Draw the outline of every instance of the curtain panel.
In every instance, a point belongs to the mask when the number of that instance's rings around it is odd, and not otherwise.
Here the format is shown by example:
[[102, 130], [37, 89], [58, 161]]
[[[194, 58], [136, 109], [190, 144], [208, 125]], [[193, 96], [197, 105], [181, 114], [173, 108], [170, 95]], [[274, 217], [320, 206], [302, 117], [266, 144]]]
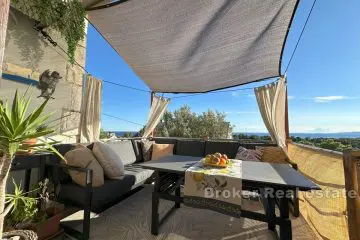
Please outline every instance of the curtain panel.
[[79, 141], [82, 142], [93, 142], [99, 140], [100, 130], [101, 109], [102, 87], [102, 81], [90, 75], [86, 75], [86, 80], [85, 87], [83, 93], [79, 131], [79, 136], [80, 134]]
[[279, 147], [280, 147], [287, 153], [286, 139], [285, 120], [285, 111], [286, 101], [287, 87], [285, 78], [281, 77], [279, 81], [261, 87], [255, 88], [255, 93], [261, 115], [265, 125], [273, 141], [277, 143]]
[[145, 127], [143, 136], [144, 138], [149, 137], [149, 136], [157, 126], [164, 114], [170, 101], [170, 99], [157, 96], [154, 96], [153, 99], [148, 118], [147, 123]]

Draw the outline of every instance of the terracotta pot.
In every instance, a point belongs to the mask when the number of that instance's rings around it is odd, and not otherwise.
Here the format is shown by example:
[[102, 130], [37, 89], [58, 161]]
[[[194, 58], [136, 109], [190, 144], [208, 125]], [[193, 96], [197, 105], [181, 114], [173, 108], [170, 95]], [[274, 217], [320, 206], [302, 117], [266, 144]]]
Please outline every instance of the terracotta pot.
[[20, 146], [19, 148], [23, 151], [19, 151], [15, 154], [20, 155], [28, 155], [32, 154], [32, 151], [30, 149], [31, 146], [36, 144], [37, 143], [37, 139], [35, 138], [31, 138], [33, 139], [27, 139], [29, 140], [22, 141]]
[[42, 222], [34, 224], [32, 224], [30, 228], [34, 230], [37, 233], [38, 237], [39, 240], [47, 239], [48, 237], [56, 235], [60, 230], [60, 222], [63, 217], [63, 213], [61, 212], [49, 218]]
[[37, 223], [33, 223], [30, 228], [35, 231], [36, 231], [39, 240], [47, 239], [52, 236], [56, 235], [61, 229], [60, 228], [60, 222], [63, 217], [64, 206], [65, 205], [54, 202], [55, 205], [54, 205], [46, 210], [47, 215], [48, 214], [54, 214], [54, 215], [44, 221]]
[[22, 141], [21, 145], [22, 144], [24, 146], [28, 146], [35, 145], [37, 142], [37, 138], [33, 138], [26, 140]]

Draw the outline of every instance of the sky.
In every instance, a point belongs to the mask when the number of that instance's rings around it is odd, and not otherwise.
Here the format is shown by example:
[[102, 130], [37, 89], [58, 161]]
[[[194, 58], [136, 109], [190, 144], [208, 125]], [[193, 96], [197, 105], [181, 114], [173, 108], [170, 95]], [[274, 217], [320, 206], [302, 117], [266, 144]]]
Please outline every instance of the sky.
[[[316, 4], [291, 64], [287, 73], [289, 102], [289, 120], [291, 133], [306, 133], [347, 132], [360, 131], [360, 13], [360, 0], [317, 0]], [[184, 98], [173, 99], [167, 108], [172, 111], [186, 104], [195, 112], [200, 113], [210, 109], [225, 112], [228, 120], [234, 127], [234, 132], [267, 132], [260, 115], [253, 90], [219, 93], [214, 94], [210, 93]], [[119, 87], [105, 82], [103, 88], [102, 117], [102, 127], [109, 131], [138, 131], [146, 122], [150, 106], [150, 97], [148, 93]], [[86, 68], [88, 72], [100, 79], [143, 89], [149, 89], [145, 83], [138, 77], [126, 63], [96, 31], [93, 27], [89, 25], [87, 39], [87, 51]], [[284, 71], [298, 39], [312, 4], [314, 0], [301, 0], [292, 25], [284, 50], [282, 71]], [[270, 80], [234, 88], [234, 89], [260, 86], [274, 80]], [[123, 121], [105, 115], [109, 114], [141, 125]]]

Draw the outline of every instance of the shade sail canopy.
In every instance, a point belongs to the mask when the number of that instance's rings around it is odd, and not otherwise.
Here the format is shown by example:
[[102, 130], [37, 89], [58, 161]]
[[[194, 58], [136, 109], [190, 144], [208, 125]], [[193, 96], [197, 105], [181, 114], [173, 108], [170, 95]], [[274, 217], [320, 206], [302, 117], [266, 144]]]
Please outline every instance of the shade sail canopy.
[[289, 27], [297, 5], [297, 0], [170, 0], [129, 0], [129, 1], [104, 9], [89, 11], [89, 20], [131, 67], [144, 82], [155, 92], [169, 92], [178, 93], [205, 92], [244, 84], [280, 75], [281, 55]]

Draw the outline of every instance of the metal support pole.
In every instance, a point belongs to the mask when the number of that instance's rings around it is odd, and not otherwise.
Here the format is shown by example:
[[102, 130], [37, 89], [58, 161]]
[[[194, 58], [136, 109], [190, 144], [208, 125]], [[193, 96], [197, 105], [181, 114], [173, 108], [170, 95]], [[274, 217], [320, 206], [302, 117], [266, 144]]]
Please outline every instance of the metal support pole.
[[287, 85], [286, 87], [286, 93], [285, 110], [285, 126], [286, 140], [286, 144], [288, 147], [288, 142], [290, 138], [289, 128], [289, 124], [288, 109], [288, 94]]
[[[153, 103], [153, 101], [155, 94], [155, 92], [151, 92], [151, 94], [150, 99], [151, 97], [150, 102], [150, 109]], [[154, 136], [153, 130], [150, 135], [151, 140]]]
[[83, 225], [83, 240], [88, 240], [90, 237], [90, 225], [92, 197], [92, 185], [93, 171], [90, 169], [89, 168], [86, 172], [86, 181], [84, 205]]
[[158, 213], [159, 207], [159, 198], [158, 194], [160, 191], [160, 176], [158, 171], [155, 171], [155, 178], [154, 189], [152, 195], [152, 212], [151, 229], [151, 233], [154, 235], [158, 235], [159, 231], [159, 211]]

